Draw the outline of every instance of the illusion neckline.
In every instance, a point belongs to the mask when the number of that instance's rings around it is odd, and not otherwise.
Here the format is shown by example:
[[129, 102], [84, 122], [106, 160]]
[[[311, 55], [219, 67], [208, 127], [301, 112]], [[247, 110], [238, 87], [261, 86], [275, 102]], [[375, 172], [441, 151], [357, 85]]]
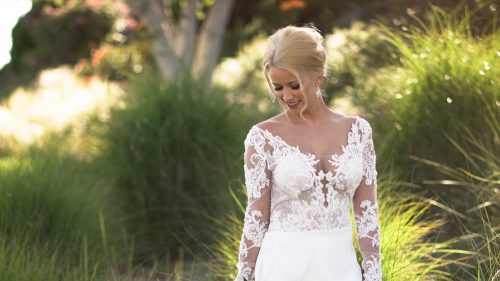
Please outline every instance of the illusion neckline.
[[321, 158], [327, 157], [331, 159], [335, 157], [339, 157], [346, 153], [345, 148], [349, 146], [351, 142], [350, 138], [351, 134], [356, 127], [358, 127], [359, 120], [360, 116], [352, 116], [356, 119], [355, 120], [351, 125], [351, 129], [350, 130], [347, 134], [347, 143], [340, 146], [342, 152], [338, 153], [330, 154], [322, 154], [306, 153], [302, 151], [298, 145], [293, 146], [287, 142], [281, 137], [272, 133], [267, 129], [265, 129], [261, 128], [256, 125], [252, 126], [263, 132], [282, 143], [283, 145], [296, 150], [298, 153], [303, 155], [307, 157], [313, 156], [314, 160], [318, 160], [316, 159]]

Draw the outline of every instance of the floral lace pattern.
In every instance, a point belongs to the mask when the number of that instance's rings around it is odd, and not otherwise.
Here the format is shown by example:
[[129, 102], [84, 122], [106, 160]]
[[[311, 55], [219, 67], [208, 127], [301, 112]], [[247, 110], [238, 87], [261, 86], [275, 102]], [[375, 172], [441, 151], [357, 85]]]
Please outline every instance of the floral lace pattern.
[[[254, 269], [262, 241], [267, 231], [305, 231], [332, 230], [350, 227], [350, 209], [352, 203], [358, 242], [363, 259], [364, 280], [382, 280], [381, 267], [380, 242], [378, 222], [378, 210], [376, 198], [376, 158], [373, 144], [371, 127], [367, 121], [360, 117], [356, 117], [348, 134], [347, 144], [342, 145], [342, 153], [331, 155], [327, 161], [313, 154], [301, 152], [298, 146], [291, 146], [279, 137], [257, 126], [251, 128], [245, 140], [245, 161], [244, 168], [248, 199], [240, 245], [237, 281], [253, 280]], [[318, 167], [329, 167], [324, 170]]]

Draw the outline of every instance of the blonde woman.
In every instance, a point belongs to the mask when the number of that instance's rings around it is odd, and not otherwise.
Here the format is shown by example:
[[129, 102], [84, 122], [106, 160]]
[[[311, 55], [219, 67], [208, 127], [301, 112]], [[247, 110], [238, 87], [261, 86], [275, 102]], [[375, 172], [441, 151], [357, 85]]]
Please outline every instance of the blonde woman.
[[[285, 108], [284, 112], [253, 126], [245, 139], [244, 170], [248, 199], [240, 246], [237, 280], [274, 281], [335, 281], [382, 280], [376, 186], [377, 178], [376, 161], [371, 128], [367, 121], [357, 116], [347, 116], [330, 110], [324, 101], [320, 87], [326, 71], [326, 56], [322, 35], [312, 26], [299, 27], [287, 26], [277, 31], [268, 38], [267, 47], [263, 64], [272, 99], [278, 100]], [[356, 258], [351, 228], [350, 213], [351, 206], [354, 214], [357, 239], [363, 259], [362, 264], [363, 274]]]

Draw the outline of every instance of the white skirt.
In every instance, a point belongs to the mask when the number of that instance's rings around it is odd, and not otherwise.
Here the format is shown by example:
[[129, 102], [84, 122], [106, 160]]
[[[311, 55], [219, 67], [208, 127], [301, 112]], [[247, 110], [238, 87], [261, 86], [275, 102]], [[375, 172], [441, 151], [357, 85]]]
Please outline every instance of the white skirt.
[[256, 262], [255, 271], [255, 281], [362, 281], [362, 275], [361, 270], [357, 259], [353, 244], [353, 235], [350, 227], [344, 229], [324, 231], [284, 232], [271, 231], [267, 232], [263, 240], [259, 254]]

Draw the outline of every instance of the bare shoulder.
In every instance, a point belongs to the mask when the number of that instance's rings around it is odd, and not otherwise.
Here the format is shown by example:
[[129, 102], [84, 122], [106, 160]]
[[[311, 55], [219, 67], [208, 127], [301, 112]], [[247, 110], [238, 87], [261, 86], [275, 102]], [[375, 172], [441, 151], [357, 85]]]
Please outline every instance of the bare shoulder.
[[[365, 120], [360, 117], [356, 115], [348, 115], [338, 112], [330, 111], [329, 117], [324, 120], [322, 127], [327, 130], [330, 131], [331, 128], [335, 128], [336, 133], [348, 132], [351, 130], [352, 126], [356, 124], [356, 121], [360, 119]], [[256, 124], [255, 126], [263, 130], [267, 130], [274, 134], [280, 134], [285, 133], [290, 126], [289, 120], [287, 119], [286, 115], [283, 111], [282, 113], [278, 114]]]
[[284, 113], [280, 113], [267, 119], [256, 124], [255, 126], [261, 129], [266, 130], [272, 131], [278, 127], [279, 126], [283, 124], [286, 119]]
[[372, 136], [372, 128], [369, 122], [364, 118], [358, 115], [353, 115], [355, 116], [346, 116], [343, 118], [345, 126], [348, 126], [349, 128], [348, 130], [356, 129], [360, 131], [364, 135]]
[[334, 127], [341, 128], [345, 131], [349, 131], [350, 129], [356, 122], [360, 117], [356, 116], [348, 115], [342, 113], [331, 111], [331, 116], [330, 121]]

